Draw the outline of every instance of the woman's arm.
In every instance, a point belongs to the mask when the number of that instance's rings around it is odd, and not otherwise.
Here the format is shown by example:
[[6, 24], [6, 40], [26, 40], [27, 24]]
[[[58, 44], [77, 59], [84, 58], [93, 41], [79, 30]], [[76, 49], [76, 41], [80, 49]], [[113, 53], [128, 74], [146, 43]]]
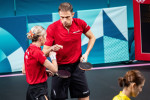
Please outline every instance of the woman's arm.
[[26, 74], [25, 69], [25, 65], [23, 64], [22, 70], [22, 74]]
[[52, 63], [47, 59], [45, 61], [43, 65], [47, 68], [53, 73], [56, 73], [58, 71], [58, 67], [56, 59], [56, 52], [50, 52], [49, 56], [50, 56]]

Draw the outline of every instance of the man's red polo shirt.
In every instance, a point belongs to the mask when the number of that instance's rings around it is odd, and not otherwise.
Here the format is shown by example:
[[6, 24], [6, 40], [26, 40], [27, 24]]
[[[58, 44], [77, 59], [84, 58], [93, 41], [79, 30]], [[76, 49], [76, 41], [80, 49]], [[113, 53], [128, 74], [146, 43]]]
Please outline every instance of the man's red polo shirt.
[[55, 44], [63, 45], [63, 49], [60, 49], [57, 53], [57, 61], [59, 65], [64, 64], [74, 63], [79, 60], [82, 54], [81, 45], [81, 37], [82, 33], [86, 33], [90, 28], [85, 21], [82, 20], [77, 18], [73, 18], [72, 24], [69, 30], [69, 33], [68, 31], [63, 25], [61, 22], [61, 20], [59, 20], [48, 26], [47, 31], [47, 35], [45, 45], [50, 46], [54, 45]]
[[24, 57], [25, 68], [26, 74], [26, 79], [29, 84], [36, 84], [46, 82], [47, 80], [46, 67], [43, 66], [44, 63], [47, 58], [46, 57], [43, 52], [42, 52], [40, 47], [34, 46], [36, 45], [31, 44], [26, 51]]

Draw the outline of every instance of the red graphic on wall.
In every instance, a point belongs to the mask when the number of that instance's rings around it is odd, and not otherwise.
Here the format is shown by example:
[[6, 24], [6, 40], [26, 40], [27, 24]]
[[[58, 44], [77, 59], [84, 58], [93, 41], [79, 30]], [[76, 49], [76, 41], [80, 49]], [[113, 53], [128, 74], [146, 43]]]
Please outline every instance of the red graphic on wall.
[[135, 47], [135, 59], [137, 60], [150, 61], [150, 0], [133, 0], [134, 17], [134, 31]]

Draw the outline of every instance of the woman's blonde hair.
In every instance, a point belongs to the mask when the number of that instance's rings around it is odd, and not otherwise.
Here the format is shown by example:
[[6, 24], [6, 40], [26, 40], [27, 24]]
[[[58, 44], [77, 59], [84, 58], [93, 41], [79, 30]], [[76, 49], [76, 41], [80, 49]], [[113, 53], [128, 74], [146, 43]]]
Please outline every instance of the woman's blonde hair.
[[31, 40], [33, 41], [31, 42], [36, 42], [40, 36], [44, 36], [46, 34], [46, 30], [41, 26], [35, 26], [31, 28], [31, 29], [27, 34], [27, 38]]

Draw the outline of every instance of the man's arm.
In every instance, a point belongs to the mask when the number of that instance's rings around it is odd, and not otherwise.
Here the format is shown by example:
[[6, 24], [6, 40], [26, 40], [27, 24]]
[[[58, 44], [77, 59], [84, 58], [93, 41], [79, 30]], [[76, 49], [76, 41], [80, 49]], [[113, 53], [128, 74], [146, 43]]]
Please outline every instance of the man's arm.
[[89, 40], [86, 52], [83, 54], [80, 60], [82, 63], [83, 59], [86, 61], [87, 61], [88, 56], [91, 50], [92, 49], [96, 39], [95, 38], [94, 34], [90, 31], [92, 30], [90, 30], [86, 32], [85, 35], [88, 39], [89, 37]]
[[53, 51], [58, 51], [59, 49], [63, 49], [63, 46], [61, 45], [55, 44], [57, 45], [50, 46], [44, 45], [43, 50], [42, 50], [46, 56], [47, 57], [48, 57], [50, 52]]

